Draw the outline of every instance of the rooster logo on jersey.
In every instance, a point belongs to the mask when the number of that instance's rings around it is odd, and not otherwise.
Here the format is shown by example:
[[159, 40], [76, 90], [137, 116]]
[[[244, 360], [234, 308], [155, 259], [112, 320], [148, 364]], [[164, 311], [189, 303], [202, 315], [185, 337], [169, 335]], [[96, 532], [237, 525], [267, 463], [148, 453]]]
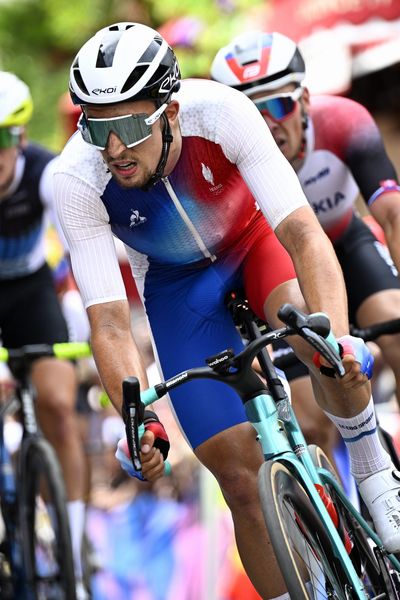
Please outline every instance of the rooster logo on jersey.
[[132, 228], [142, 224], [146, 222], [147, 220], [148, 219], [144, 216], [140, 215], [138, 210], [132, 209], [131, 208], [130, 224], [130, 228]]
[[202, 163], [201, 162], [202, 174], [205, 180], [211, 184], [213, 187], [214, 185], [214, 179], [213, 174], [210, 168], [204, 164]]

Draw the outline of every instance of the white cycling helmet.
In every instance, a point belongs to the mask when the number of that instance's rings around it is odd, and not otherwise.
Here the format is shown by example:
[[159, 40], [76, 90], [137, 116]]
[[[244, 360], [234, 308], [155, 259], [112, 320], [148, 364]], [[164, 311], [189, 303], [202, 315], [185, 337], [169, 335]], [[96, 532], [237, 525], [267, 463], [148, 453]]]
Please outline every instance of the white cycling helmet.
[[171, 94], [179, 89], [180, 70], [175, 55], [168, 44], [157, 31], [145, 25], [128, 22], [122, 22], [103, 28], [85, 43], [76, 56], [70, 70], [70, 92], [73, 103], [82, 105], [91, 104], [109, 104], [131, 100], [152, 99], [158, 106], [169, 101]]
[[33, 104], [29, 88], [25, 83], [12, 73], [4, 71], [0, 71], [0, 127], [16, 127], [25, 125], [31, 118], [33, 110]]
[[226, 46], [220, 49], [214, 58], [211, 68], [211, 77], [215, 80], [237, 89], [248, 95], [259, 92], [273, 90], [292, 82], [300, 84], [305, 76], [305, 64], [302, 56], [294, 41], [284, 35], [277, 32], [269, 33], [258, 31], [251, 31], [240, 35], [235, 38]]

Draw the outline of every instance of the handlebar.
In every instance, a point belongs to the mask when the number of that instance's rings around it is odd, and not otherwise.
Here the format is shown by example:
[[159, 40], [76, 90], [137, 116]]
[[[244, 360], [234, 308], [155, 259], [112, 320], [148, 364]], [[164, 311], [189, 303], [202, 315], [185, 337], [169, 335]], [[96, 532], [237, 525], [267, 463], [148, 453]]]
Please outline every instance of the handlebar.
[[400, 319], [395, 319], [386, 321], [372, 325], [368, 327], [362, 328], [358, 328], [350, 325], [350, 331], [351, 335], [362, 338], [365, 342], [369, 341], [373, 341], [382, 335], [393, 334], [400, 333]]
[[91, 356], [91, 349], [89, 343], [85, 342], [65, 342], [67, 343], [43, 344], [29, 344], [17, 349], [8, 349], [4, 347], [0, 347], [0, 362], [8, 362], [19, 359], [28, 362], [39, 358], [48, 357], [54, 357], [67, 360], [72, 360]]
[[[126, 378], [123, 383], [123, 412], [129, 449], [131, 454], [133, 466], [137, 470], [141, 471], [140, 456], [140, 429], [143, 424], [144, 408], [163, 396], [171, 390], [189, 381], [196, 379], [213, 379], [224, 383], [232, 387], [237, 392], [244, 402], [253, 397], [267, 391], [265, 383], [252, 368], [253, 361], [262, 348], [276, 340], [285, 338], [291, 335], [299, 335], [318, 351], [330, 364], [338, 376], [342, 377], [345, 372], [338, 351], [338, 345], [331, 332], [329, 318], [322, 313], [315, 313], [308, 316], [289, 304], [284, 304], [278, 312], [279, 318], [285, 323], [285, 327], [270, 331], [250, 342], [244, 350], [235, 355], [232, 349], [227, 349], [213, 356], [206, 359], [207, 366], [189, 369], [178, 374], [167, 380], [141, 392], [139, 382], [135, 377]], [[276, 378], [275, 373], [271, 375]]]

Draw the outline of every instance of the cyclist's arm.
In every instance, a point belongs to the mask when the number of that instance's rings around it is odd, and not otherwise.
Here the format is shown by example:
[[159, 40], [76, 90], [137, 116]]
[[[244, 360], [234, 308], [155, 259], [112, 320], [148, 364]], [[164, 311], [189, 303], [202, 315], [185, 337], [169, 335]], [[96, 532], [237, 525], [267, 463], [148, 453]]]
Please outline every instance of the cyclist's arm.
[[386, 151], [382, 137], [378, 127], [370, 113], [361, 105], [349, 99], [340, 98], [335, 104], [335, 117], [338, 123], [343, 123], [343, 127], [337, 125], [336, 130], [339, 153], [343, 151], [343, 158], [351, 172], [371, 213], [384, 231], [389, 250], [399, 271], [400, 269], [400, 189], [395, 169]]
[[276, 235], [291, 256], [303, 295], [311, 312], [322, 311], [329, 315], [335, 336], [339, 337], [348, 333], [347, 306], [347, 300], [343, 276], [332, 245], [320, 225], [311, 208], [307, 206], [295, 210], [280, 223], [275, 230]]
[[[332, 319], [333, 331], [337, 337], [348, 333], [346, 293], [342, 273], [331, 243], [322, 229], [309, 204], [300, 185], [296, 174], [277, 146], [263, 118], [253, 103], [242, 94], [233, 95], [227, 101], [219, 119], [219, 141], [227, 157], [238, 166], [240, 172], [269, 223], [292, 258], [302, 291], [310, 311], [325, 311]], [[235, 122], [235, 128], [227, 126]], [[230, 102], [228, 111], [225, 106]]]
[[400, 272], [400, 191], [388, 191], [377, 198], [369, 207], [371, 213], [384, 231], [386, 241], [390, 252], [398, 271]]
[[59, 218], [65, 232], [70, 250], [73, 272], [89, 316], [91, 331], [91, 341], [97, 367], [104, 386], [111, 400], [119, 411], [121, 404], [121, 384], [124, 377], [136, 375], [144, 386], [147, 382], [140, 357], [131, 333], [129, 306], [106, 210], [97, 193], [91, 186], [67, 174], [56, 174], [56, 196]]
[[134, 375], [139, 379], [142, 390], [148, 387], [146, 372], [138, 349], [134, 341], [131, 329], [129, 304], [127, 300], [116, 301], [90, 305], [87, 310], [91, 329], [91, 342], [93, 354], [100, 374], [103, 385], [108, 395], [119, 412], [121, 412], [122, 397], [121, 392], [121, 383], [126, 377]]

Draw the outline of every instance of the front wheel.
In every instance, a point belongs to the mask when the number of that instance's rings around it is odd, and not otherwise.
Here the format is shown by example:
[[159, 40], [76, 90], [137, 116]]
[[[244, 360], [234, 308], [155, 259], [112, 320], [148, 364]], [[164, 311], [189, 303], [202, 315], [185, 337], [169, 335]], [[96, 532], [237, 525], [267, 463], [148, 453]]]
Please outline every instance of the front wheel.
[[291, 598], [295, 600], [348, 600], [362, 597], [353, 589], [352, 582], [348, 579], [339, 556], [334, 550], [320, 517], [313, 505], [303, 484], [285, 465], [279, 462], [268, 461], [261, 466], [259, 473], [259, 493], [264, 517], [277, 560]]
[[[357, 570], [367, 589], [373, 598], [377, 597], [386, 600], [400, 600], [399, 591], [400, 587], [397, 572], [395, 572], [389, 560], [382, 550], [375, 545], [365, 532], [336, 492], [334, 486], [325, 483], [325, 487], [334, 503], [335, 507], [339, 514], [343, 527], [347, 530], [354, 545], [351, 555], [352, 560], [357, 566]], [[313, 462], [317, 468], [322, 467], [331, 473], [335, 479], [339, 480], [337, 473], [322, 449], [315, 445], [308, 446]]]
[[21, 452], [20, 517], [24, 560], [29, 588], [35, 600], [76, 600], [75, 581], [72, 551], [64, 485], [59, 465], [52, 446], [44, 439], [39, 437], [30, 437], [23, 441]]

